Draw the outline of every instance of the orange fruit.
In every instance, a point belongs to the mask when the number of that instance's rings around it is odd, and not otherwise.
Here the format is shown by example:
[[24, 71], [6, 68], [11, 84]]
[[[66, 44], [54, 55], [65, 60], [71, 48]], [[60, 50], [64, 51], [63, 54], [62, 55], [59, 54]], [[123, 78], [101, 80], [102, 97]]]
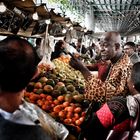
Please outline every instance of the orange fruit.
[[58, 105], [54, 107], [53, 110], [54, 112], [58, 113], [62, 110], [61, 106]]
[[49, 95], [45, 98], [50, 101], [53, 99], [52, 96]]
[[75, 109], [71, 106], [70, 105], [67, 109], [68, 112], [73, 112], [74, 110]]
[[61, 102], [64, 100], [64, 96], [61, 95], [57, 97], [57, 100]]
[[81, 121], [80, 120], [76, 120], [75, 123], [77, 126], [81, 125]]
[[69, 102], [64, 102], [63, 105], [63, 107], [68, 107], [69, 106]]
[[42, 93], [41, 92], [40, 97], [45, 98], [46, 98], [46, 95]]
[[59, 105], [59, 101], [57, 99], [53, 101], [55, 105]]
[[41, 108], [46, 111], [47, 109], [47, 105], [44, 104], [44, 106], [43, 104]]
[[61, 118], [65, 118], [66, 115], [64, 111], [60, 111], [58, 114], [59, 117]]
[[41, 100], [37, 100], [37, 105], [42, 106], [43, 105], [43, 101]]
[[75, 113], [79, 113], [83, 110], [79, 107], [76, 107], [74, 110]]
[[50, 115], [54, 118], [58, 117], [57, 116], [57, 113], [55, 112], [51, 112]]
[[66, 124], [71, 124], [72, 120], [73, 119], [65, 119], [64, 122]]
[[80, 117], [79, 119], [81, 122], [81, 124], [84, 120], [84, 117]]
[[76, 120], [79, 119], [79, 114], [78, 113], [74, 113], [74, 117]]
[[72, 112], [68, 112], [66, 116], [67, 119], [68, 117], [68, 119], [73, 117], [73, 113]]

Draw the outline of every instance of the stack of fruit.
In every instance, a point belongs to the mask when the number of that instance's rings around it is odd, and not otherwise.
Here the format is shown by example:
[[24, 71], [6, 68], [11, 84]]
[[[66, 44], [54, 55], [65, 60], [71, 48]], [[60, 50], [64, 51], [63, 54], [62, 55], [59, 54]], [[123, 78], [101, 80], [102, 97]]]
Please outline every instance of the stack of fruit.
[[84, 100], [84, 96], [83, 95], [84, 91], [84, 87], [81, 83], [79, 86], [79, 82], [75, 80], [66, 79], [62, 78], [58, 75], [56, 75], [56, 70], [53, 69], [48, 71], [42, 75], [42, 74], [38, 77], [30, 82], [28, 86], [27, 87], [25, 95], [25, 99], [32, 103], [36, 104], [37, 105], [52, 116], [54, 118], [63, 123], [67, 125], [71, 125], [76, 127], [78, 132], [80, 129], [79, 125], [83, 122], [85, 115], [84, 109], [86, 108], [89, 103], [88, 101]]
[[85, 80], [81, 72], [77, 70], [76, 70], [70, 66], [70, 65], [63, 62], [57, 59], [53, 60], [53, 62], [55, 66], [55, 72], [62, 78], [73, 80], [75, 80], [82, 84], [83, 86], [85, 82]]
[[85, 113], [82, 109], [80, 104], [79, 103], [75, 103], [67, 101], [68, 98], [65, 96], [61, 95], [56, 98], [54, 98], [50, 95], [41, 93], [42, 94], [36, 94], [32, 92], [31, 93], [27, 92], [25, 94], [25, 99], [37, 105], [52, 116], [52, 117], [58, 121], [62, 122], [62, 123], [67, 125], [71, 125], [77, 128], [77, 131], [80, 131], [80, 127], [79, 127], [84, 120], [85, 114]]
[[65, 63], [69, 63], [70, 59], [70, 57], [66, 55], [63, 55], [61, 56], [57, 59]]

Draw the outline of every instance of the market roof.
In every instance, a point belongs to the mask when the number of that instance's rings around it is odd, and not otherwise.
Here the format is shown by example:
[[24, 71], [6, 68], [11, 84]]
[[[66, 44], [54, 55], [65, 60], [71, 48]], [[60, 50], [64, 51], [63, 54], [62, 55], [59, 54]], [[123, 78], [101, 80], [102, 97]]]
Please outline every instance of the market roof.
[[[78, 13], [83, 15], [87, 12], [93, 12], [95, 17], [94, 25], [98, 27], [99, 29], [103, 29], [104, 31], [108, 31], [112, 30], [119, 31], [123, 35], [127, 35], [140, 32], [140, 0], [77, 0], [75, 1], [70, 1], [70, 4], [77, 9]], [[43, 20], [50, 19], [54, 21], [54, 22], [58, 22], [64, 26], [69, 22], [69, 23], [73, 24], [74, 29], [78, 30], [80, 31], [82, 27], [77, 23], [77, 24], [71, 22], [70, 18], [63, 17], [61, 14], [53, 12], [53, 8], [50, 12], [46, 7], [46, 3], [35, 4], [34, 0], [0, 0], [0, 2], [3, 2], [6, 6], [6, 7], [12, 11], [13, 11], [15, 7], [22, 11], [28, 18], [27, 20], [31, 23], [30, 27], [31, 28], [26, 30], [26, 32], [28, 31], [32, 32], [32, 30], [37, 21], [32, 21], [32, 19], [27, 15], [30, 15], [37, 11], [38, 14], [40, 19], [38, 20]], [[5, 29], [6, 28], [7, 30], [7, 27], [3, 28]], [[1, 17], [1, 12], [0, 15]], [[44, 29], [45, 25], [43, 28]]]
[[134, 33], [139, 33], [140, 31], [140, 0], [83, 0], [79, 2], [81, 3], [77, 3], [77, 5], [82, 13], [86, 13], [84, 12], [88, 10], [90, 11], [91, 10], [94, 12], [96, 25], [97, 26], [104, 29], [104, 31], [108, 31], [113, 30], [118, 31], [123, 34], [126, 35]]

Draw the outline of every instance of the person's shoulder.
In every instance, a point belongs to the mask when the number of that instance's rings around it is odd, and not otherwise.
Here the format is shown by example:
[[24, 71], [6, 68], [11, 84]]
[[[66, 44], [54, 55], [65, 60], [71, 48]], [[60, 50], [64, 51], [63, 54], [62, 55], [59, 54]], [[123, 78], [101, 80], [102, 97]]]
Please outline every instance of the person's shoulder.
[[130, 58], [133, 64], [139, 62], [140, 62], [140, 58], [136, 52], [135, 53], [134, 52]]

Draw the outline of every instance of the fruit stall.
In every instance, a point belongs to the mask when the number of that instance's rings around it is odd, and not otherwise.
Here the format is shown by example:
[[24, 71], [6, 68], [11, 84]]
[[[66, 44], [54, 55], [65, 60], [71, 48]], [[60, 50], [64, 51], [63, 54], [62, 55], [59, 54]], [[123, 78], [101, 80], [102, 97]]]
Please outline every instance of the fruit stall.
[[80, 126], [84, 120], [85, 115], [85, 111], [89, 104], [89, 101], [84, 99], [84, 95], [83, 97], [85, 83], [84, 78], [80, 72], [75, 70], [67, 63], [63, 62], [63, 58], [60, 58], [53, 60], [54, 68], [51, 68], [50, 65], [45, 64], [41, 64], [38, 66], [40, 73], [35, 79], [31, 80], [31, 81], [27, 87], [25, 95], [25, 100], [37, 105], [52, 116], [53, 118], [67, 126], [69, 126], [74, 127], [77, 133], [81, 132], [80, 131]]

